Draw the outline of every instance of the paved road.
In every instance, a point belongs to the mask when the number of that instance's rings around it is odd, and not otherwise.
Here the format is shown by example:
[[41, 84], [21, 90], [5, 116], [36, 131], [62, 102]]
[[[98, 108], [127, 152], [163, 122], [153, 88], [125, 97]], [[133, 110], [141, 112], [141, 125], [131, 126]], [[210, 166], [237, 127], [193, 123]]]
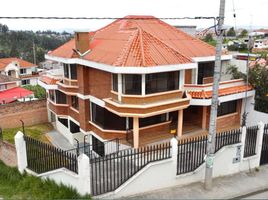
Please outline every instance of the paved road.
[[[167, 188], [161, 190], [150, 192], [129, 197], [127, 198], [134, 199], [232, 199], [232, 198], [236, 199], [247, 198], [247, 194], [264, 189], [268, 189], [268, 165], [260, 167], [260, 171], [255, 171], [254, 169], [250, 172], [248, 171], [229, 176], [221, 177], [214, 179], [213, 184], [213, 189], [209, 191], [204, 189], [203, 183], [196, 183], [184, 186], [180, 186]], [[268, 193], [266, 192], [263, 194], [258, 194], [265, 197]]]
[[268, 199], [268, 191], [266, 191], [264, 192], [256, 193], [251, 195], [241, 199]]

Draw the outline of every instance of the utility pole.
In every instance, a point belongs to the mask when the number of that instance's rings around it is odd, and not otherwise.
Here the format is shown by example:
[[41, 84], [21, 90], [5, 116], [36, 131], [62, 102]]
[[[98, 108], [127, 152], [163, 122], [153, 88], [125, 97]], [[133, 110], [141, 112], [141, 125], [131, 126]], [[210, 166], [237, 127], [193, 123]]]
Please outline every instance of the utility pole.
[[212, 188], [212, 179], [213, 169], [214, 159], [215, 147], [216, 125], [217, 116], [218, 98], [218, 92], [219, 84], [221, 73], [221, 54], [222, 50], [223, 30], [224, 17], [225, 7], [225, 0], [220, 0], [220, 5], [218, 23], [218, 32], [217, 36], [216, 53], [215, 58], [216, 56], [215, 63], [213, 81], [213, 89], [211, 107], [210, 118], [209, 131], [207, 145], [206, 167], [205, 174], [205, 189], [209, 189], [208, 190]]
[[36, 57], [35, 44], [33, 40], [33, 61], [35, 65], [36, 63]]

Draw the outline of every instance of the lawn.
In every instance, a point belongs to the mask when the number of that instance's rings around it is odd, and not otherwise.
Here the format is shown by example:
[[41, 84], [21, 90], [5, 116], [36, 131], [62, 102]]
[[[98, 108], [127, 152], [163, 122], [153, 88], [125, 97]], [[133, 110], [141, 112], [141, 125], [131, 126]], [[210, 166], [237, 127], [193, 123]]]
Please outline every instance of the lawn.
[[[49, 131], [53, 130], [53, 126], [49, 123], [43, 123], [45, 124], [41, 124], [32, 126], [25, 127], [25, 131], [26, 135], [41, 141], [47, 143], [49, 143], [48, 139], [46, 138], [45, 133], [49, 132]], [[13, 144], [14, 144], [14, 137], [18, 131], [22, 131], [22, 128], [20, 127], [16, 128], [3, 129], [3, 138], [4, 140], [9, 142]]]
[[7, 166], [0, 160], [0, 198], [9, 199], [41, 199], [47, 200], [52, 199], [90, 199], [90, 195], [80, 196], [75, 189], [61, 185], [57, 185], [54, 181], [50, 180], [44, 180], [37, 177], [25, 174], [21, 175], [16, 168], [12, 168]]

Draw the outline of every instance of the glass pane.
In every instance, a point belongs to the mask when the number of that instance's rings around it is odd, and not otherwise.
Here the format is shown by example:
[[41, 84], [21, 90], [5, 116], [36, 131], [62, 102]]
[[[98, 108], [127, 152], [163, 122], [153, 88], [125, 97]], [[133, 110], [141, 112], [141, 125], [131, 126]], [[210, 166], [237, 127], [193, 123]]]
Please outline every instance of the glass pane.
[[66, 78], [69, 78], [69, 68], [68, 64], [63, 64], [64, 74], [65, 79]]
[[118, 91], [118, 74], [112, 74], [112, 78], [113, 82], [112, 85], [113, 83], [113, 91], [119, 92]]
[[137, 95], [141, 94], [141, 75], [130, 74], [127, 74], [123, 75], [123, 94], [133, 94]]
[[71, 74], [71, 79], [76, 80], [77, 80], [77, 68], [75, 64], [71, 64], [70, 66]]

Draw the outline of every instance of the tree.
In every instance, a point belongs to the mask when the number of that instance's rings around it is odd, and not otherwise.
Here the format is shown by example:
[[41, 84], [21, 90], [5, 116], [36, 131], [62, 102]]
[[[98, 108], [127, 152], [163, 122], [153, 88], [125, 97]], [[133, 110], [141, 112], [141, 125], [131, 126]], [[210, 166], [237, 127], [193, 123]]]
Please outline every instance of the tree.
[[227, 32], [227, 36], [232, 37], [236, 36], [236, 31], [235, 33], [234, 27], [231, 27]]
[[239, 37], [243, 37], [242, 38], [247, 36], [248, 35], [248, 31], [245, 29], [243, 29], [239, 36]]

